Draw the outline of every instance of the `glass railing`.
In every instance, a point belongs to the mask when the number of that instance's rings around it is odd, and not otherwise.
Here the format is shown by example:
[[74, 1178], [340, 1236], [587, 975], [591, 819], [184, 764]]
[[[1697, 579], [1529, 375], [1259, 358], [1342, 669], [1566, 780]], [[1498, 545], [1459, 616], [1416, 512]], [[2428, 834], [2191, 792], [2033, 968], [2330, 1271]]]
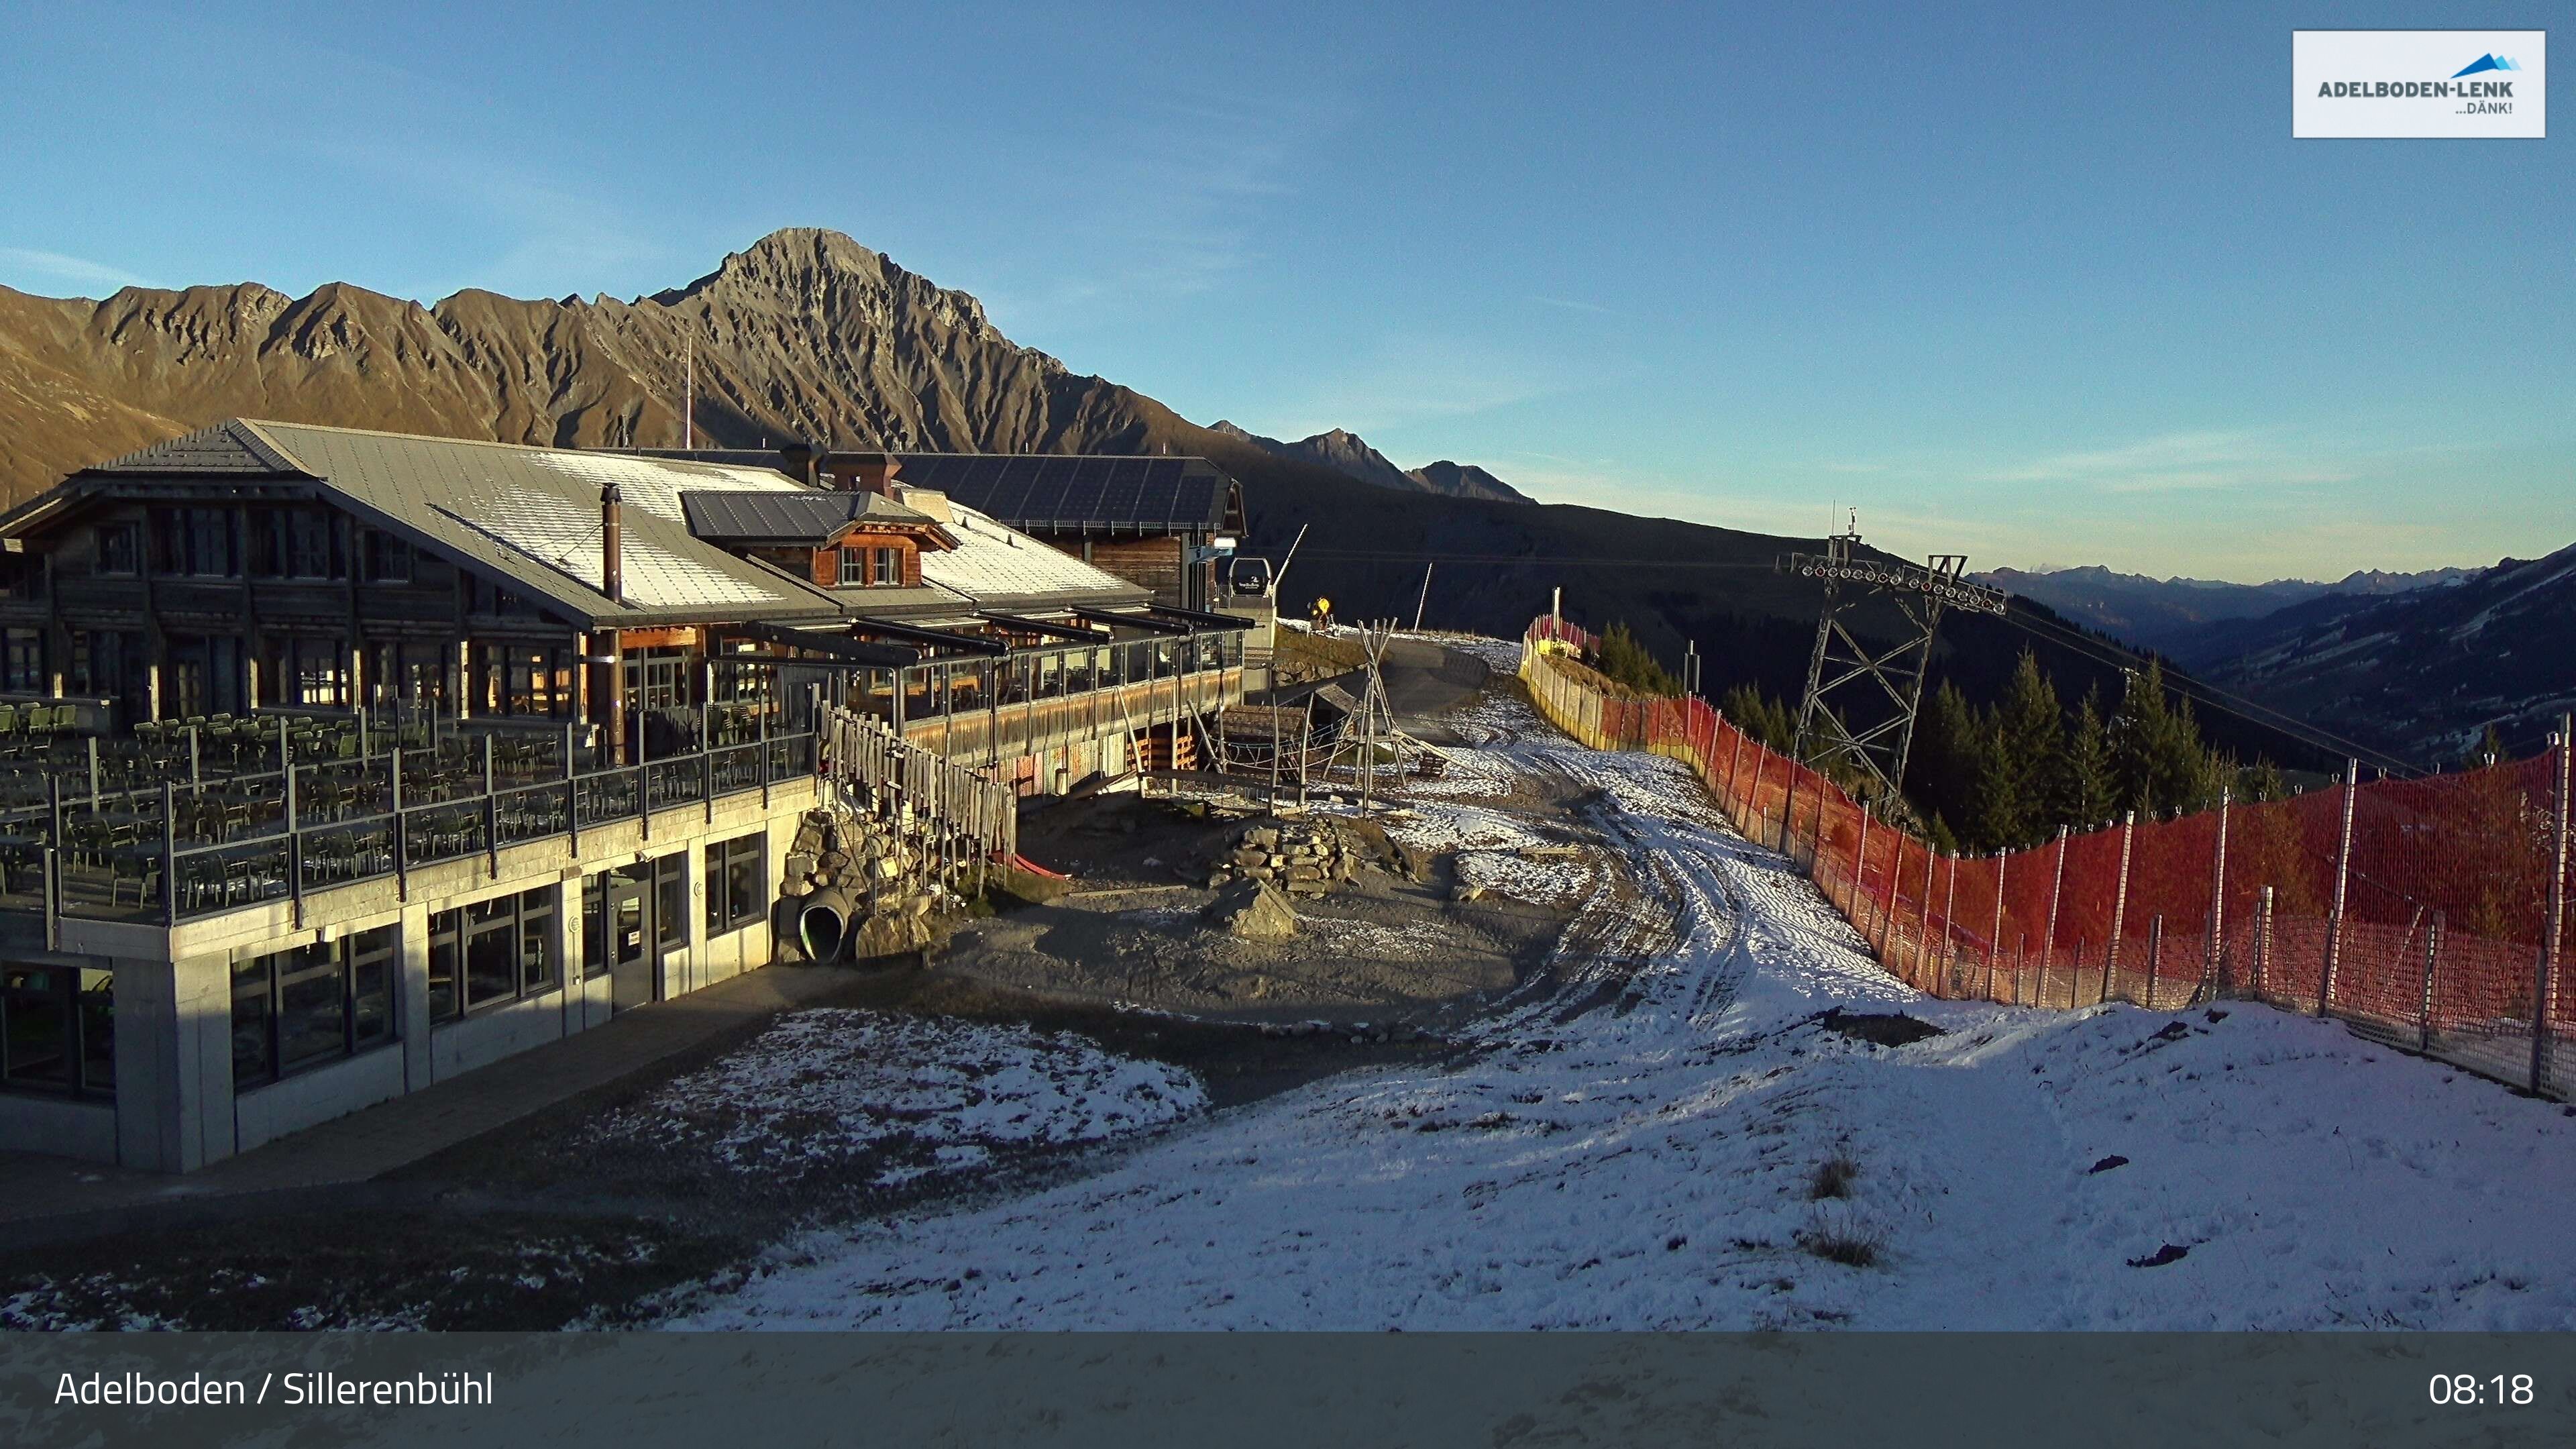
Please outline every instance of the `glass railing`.
[[0, 909], [48, 910], [65, 917], [178, 922], [551, 839], [643, 816], [646, 800], [655, 811], [708, 802], [811, 776], [816, 768], [815, 736], [801, 733], [670, 757], [644, 765], [562, 774], [562, 757], [513, 759], [509, 769], [483, 751], [403, 751], [401, 760], [325, 761], [284, 772], [225, 777], [146, 790], [67, 795], [61, 783], [48, 784], [41, 799], [0, 802]]

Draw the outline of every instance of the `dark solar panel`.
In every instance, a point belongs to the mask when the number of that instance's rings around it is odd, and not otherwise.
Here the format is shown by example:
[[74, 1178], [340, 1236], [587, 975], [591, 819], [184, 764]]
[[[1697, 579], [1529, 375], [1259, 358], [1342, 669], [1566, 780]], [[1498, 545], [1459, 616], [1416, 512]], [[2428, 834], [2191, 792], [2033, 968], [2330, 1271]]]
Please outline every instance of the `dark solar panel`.
[[999, 455], [903, 454], [900, 480], [936, 490], [1013, 526], [1039, 530], [1063, 527], [1160, 531], [1171, 528], [1214, 528], [1223, 523], [1227, 480], [1204, 459], [1177, 457], [1108, 457], [1073, 455]]

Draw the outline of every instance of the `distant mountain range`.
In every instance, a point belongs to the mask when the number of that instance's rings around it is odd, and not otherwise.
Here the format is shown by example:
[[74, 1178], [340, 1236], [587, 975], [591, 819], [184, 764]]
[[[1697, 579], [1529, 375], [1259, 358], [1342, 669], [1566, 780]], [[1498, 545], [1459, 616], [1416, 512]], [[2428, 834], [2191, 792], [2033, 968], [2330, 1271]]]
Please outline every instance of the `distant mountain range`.
[[2493, 724], [2515, 756], [2533, 753], [2563, 714], [2576, 709], [2576, 544], [2535, 560], [2506, 559], [2452, 585], [2379, 595], [2348, 593], [2319, 597], [2203, 637], [2191, 662], [2205, 679], [2378, 748], [2427, 764], [2459, 758]]
[[2314, 599], [2334, 597], [2375, 597], [2461, 583], [2479, 571], [2450, 567], [2413, 574], [2359, 571], [2331, 583], [2286, 579], [2251, 585], [2179, 577], [2159, 579], [2089, 566], [2048, 571], [1996, 570], [1976, 576], [2019, 597], [2043, 602], [2067, 617], [2130, 644], [2187, 664], [2227, 650], [2231, 622], [2259, 618]]
[[[298, 299], [252, 282], [57, 300], [0, 289], [0, 492], [21, 499], [79, 468], [235, 415], [547, 445], [672, 447], [681, 443], [684, 357], [695, 356], [694, 436], [702, 446], [750, 447], [790, 439], [925, 451], [1179, 453], [1206, 456], [1245, 484], [1249, 550], [1279, 560], [1302, 529], [1306, 538], [1280, 591], [1288, 613], [1328, 594], [1346, 616], [1410, 614], [1427, 581], [1427, 623], [1513, 636], [1562, 587], [1569, 617], [1596, 628], [1623, 621], [1668, 662], [1696, 641], [1711, 696], [1744, 681], [1794, 699], [1815, 632], [1816, 590], [1769, 568], [1780, 553], [1820, 542], [1529, 500], [1482, 469], [1444, 462], [1404, 471], [1346, 431], [1288, 443], [1191, 423], [1157, 401], [1010, 341], [968, 293], [944, 289], [832, 231], [789, 229], [762, 238], [687, 286], [637, 298], [514, 299], [468, 290], [427, 306], [335, 282]], [[2035, 606], [2184, 657], [2225, 658], [2238, 687], [2342, 729], [2455, 732], [2486, 716], [2544, 710], [2576, 656], [2563, 621], [2576, 617], [2563, 577], [2519, 597], [2504, 582], [2540, 565], [2506, 565], [2456, 587], [2372, 601], [2360, 592], [2409, 582], [2360, 575], [2339, 585], [2235, 586], [2137, 580], [2116, 592], [2106, 570], [1998, 577]], [[1985, 701], [2000, 693], [2022, 648], [2035, 647], [2066, 698], [2120, 686], [2117, 664], [1989, 618], [1957, 614], [1945, 620], [1932, 674]], [[2489, 618], [2320, 616], [2260, 637], [2240, 630], [2286, 589], [2314, 591], [2296, 610], [2365, 602], [2497, 610]], [[2314, 765], [2323, 757], [2273, 732], [2203, 711], [2204, 722], [2231, 749]], [[2239, 627], [2242, 647], [2190, 647], [2185, 625]], [[1865, 609], [1852, 621], [1865, 637], [1895, 638], [1894, 615]], [[2402, 708], [2417, 689], [2445, 691], [2438, 707]], [[2360, 652], [2411, 651], [2363, 669], [2351, 654]]]
[[1280, 458], [1316, 464], [1383, 487], [1457, 497], [1528, 503], [1534, 501], [1481, 467], [1443, 460], [1410, 470], [1400, 469], [1359, 436], [1339, 428], [1290, 443], [1252, 433], [1227, 420], [1218, 420], [1209, 430], [1255, 445]]

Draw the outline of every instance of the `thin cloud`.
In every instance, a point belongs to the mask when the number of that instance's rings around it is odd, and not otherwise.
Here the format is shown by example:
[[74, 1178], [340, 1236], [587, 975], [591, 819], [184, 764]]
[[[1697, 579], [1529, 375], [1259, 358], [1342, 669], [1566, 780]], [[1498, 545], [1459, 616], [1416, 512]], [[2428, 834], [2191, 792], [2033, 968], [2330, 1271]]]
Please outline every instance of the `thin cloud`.
[[110, 265], [57, 252], [20, 248], [0, 248], [0, 265], [24, 273], [31, 273], [64, 281], [83, 287], [103, 287], [111, 290], [129, 286], [148, 287], [157, 285], [146, 278]]
[[1531, 295], [1528, 300], [1554, 308], [1607, 317], [1625, 317], [1626, 314], [1609, 307], [1593, 303], [1541, 295]]
[[1408, 334], [1385, 339], [1372, 355], [1287, 412], [1306, 434], [1338, 426], [1365, 433], [1375, 429], [1397, 429], [1416, 422], [1471, 416], [1562, 392], [1568, 384], [1558, 364], [1495, 350], [1469, 340]]
[[2062, 452], [1980, 475], [1984, 481], [2021, 484], [2048, 483], [2088, 487], [2104, 493], [2128, 495], [2252, 487], [2315, 486], [2347, 482], [2355, 476], [2351, 470], [2300, 455], [2266, 434], [2241, 431], [2199, 431], [2165, 434], [2110, 448]]

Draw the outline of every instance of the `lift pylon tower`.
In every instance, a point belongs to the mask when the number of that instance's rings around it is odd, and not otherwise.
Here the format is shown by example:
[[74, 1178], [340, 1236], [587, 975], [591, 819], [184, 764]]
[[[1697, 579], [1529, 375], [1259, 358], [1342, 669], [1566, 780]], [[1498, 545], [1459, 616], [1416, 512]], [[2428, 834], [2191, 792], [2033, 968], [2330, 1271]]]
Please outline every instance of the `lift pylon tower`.
[[[1825, 594], [1797, 729], [1796, 756], [1810, 768], [1829, 774], [1840, 764], [1868, 776], [1882, 809], [1901, 809], [1900, 783], [1910, 750], [1928, 660], [1944, 607], [2002, 615], [2009, 595], [1965, 578], [1966, 555], [1934, 555], [1923, 566], [1864, 555], [1855, 516], [1846, 532], [1826, 538], [1823, 554], [1793, 553], [1780, 560], [1781, 571], [1823, 583]], [[1847, 611], [1885, 597], [1909, 627], [1894, 645], [1873, 652], [1843, 622]]]

